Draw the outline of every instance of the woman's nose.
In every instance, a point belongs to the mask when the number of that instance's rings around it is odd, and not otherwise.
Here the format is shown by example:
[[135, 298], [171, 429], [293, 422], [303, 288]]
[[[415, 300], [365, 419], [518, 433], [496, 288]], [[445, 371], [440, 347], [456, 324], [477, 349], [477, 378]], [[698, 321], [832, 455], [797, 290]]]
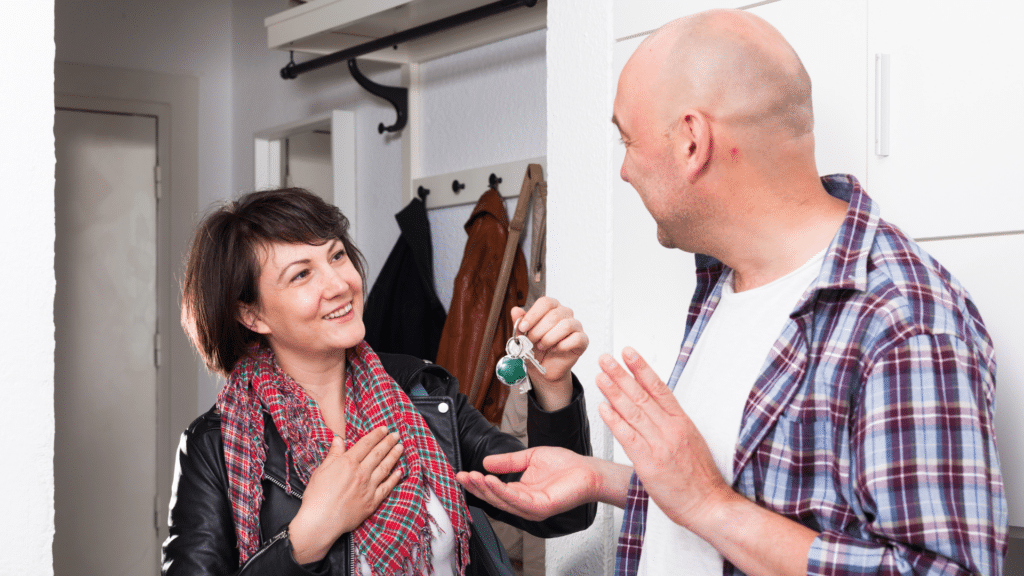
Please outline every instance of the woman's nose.
[[324, 276], [325, 280], [325, 295], [329, 298], [347, 292], [350, 288], [349, 283], [339, 271], [333, 267], [329, 267]]

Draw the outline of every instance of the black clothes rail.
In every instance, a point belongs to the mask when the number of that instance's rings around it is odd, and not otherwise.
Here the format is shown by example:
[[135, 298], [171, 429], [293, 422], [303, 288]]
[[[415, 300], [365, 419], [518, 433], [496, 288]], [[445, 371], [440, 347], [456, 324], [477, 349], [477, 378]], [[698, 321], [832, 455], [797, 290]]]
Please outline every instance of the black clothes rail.
[[521, 7], [534, 7], [538, 0], [500, 0], [489, 4], [466, 11], [362, 44], [300, 63], [291, 62], [280, 70], [282, 78], [293, 79], [303, 73], [364, 55], [375, 51], [447, 30]]
[[355, 58], [389, 47], [447, 30], [521, 7], [534, 7], [538, 0], [499, 0], [494, 2], [403, 31], [330, 54], [299, 63], [292, 60], [280, 72], [283, 79], [293, 79], [304, 73], [348, 60], [350, 71], [358, 82], [367, 90], [387, 100], [395, 107], [397, 115], [396, 124], [386, 127], [382, 122], [378, 128], [379, 132], [394, 132], [402, 129], [406, 125], [408, 112], [407, 89], [402, 87], [387, 87], [374, 83], [359, 72]]
[[530, 8], [537, 5], [537, 0], [499, 0], [494, 2], [442, 18], [426, 24], [335, 52], [307, 60], [297, 65], [293, 56], [286, 67], [281, 70], [281, 77], [287, 80], [293, 80], [301, 74], [336, 64], [348, 59], [348, 70], [359, 85], [390, 102], [394, 109], [396, 117], [394, 124], [386, 127], [382, 121], [377, 128], [378, 133], [395, 132], [404, 128], [409, 120], [409, 89], [398, 86], [384, 86], [373, 81], [360, 72], [354, 58], [385, 48], [469, 24], [481, 19], [522, 7]]

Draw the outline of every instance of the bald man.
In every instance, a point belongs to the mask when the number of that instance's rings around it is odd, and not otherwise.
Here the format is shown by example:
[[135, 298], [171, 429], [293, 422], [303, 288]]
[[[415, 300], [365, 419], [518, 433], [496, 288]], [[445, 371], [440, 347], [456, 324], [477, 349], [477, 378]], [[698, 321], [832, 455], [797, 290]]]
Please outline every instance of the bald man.
[[710, 11], [668, 23], [643, 42], [621, 73], [612, 116], [626, 149], [620, 176], [634, 187], [656, 222], [660, 244], [698, 254], [698, 280], [677, 365], [666, 386], [632, 348], [622, 351], [625, 367], [603, 354], [597, 384], [607, 399], [599, 412], [634, 464], [630, 467], [543, 447], [487, 459], [484, 466], [496, 473], [524, 470], [521, 482], [505, 485], [493, 476], [459, 473], [460, 481], [475, 494], [524, 517], [543, 517], [595, 499], [625, 508], [615, 574], [1001, 574], [1007, 535], [1007, 510], [996, 450], [993, 416], [995, 361], [991, 341], [967, 292], [933, 258], [879, 215], [879, 209], [851, 175], [819, 177], [815, 165], [810, 79], [793, 49], [771, 25], [743, 11]]

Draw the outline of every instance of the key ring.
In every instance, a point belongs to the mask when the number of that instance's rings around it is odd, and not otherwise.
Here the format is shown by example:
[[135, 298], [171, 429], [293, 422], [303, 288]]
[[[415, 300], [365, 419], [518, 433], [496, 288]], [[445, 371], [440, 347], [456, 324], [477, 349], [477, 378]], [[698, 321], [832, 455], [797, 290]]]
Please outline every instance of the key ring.
[[509, 386], [520, 385], [520, 393], [524, 393], [529, 390], [531, 386], [526, 368], [526, 360], [530, 361], [541, 374], [546, 374], [546, 368], [538, 362], [532, 352], [533, 344], [525, 335], [516, 335], [521, 317], [514, 323], [513, 335], [506, 343], [506, 355], [499, 360], [495, 369], [496, 376], [501, 382]]

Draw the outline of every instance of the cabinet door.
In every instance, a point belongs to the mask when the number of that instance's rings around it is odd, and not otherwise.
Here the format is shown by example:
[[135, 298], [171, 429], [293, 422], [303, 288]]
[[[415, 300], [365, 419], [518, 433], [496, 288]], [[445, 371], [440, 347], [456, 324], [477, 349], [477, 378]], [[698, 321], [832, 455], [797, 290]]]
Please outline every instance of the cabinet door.
[[978, 308], [994, 343], [997, 356], [997, 375], [996, 426], [1001, 465], [1009, 507], [1011, 526], [1024, 526], [1024, 426], [1019, 411], [1024, 404], [1024, 357], [1019, 332], [1024, 323], [1024, 305], [1021, 301], [1019, 286], [1024, 285], [1024, 270], [1018, 265], [993, 265], [992, 261], [1019, 263], [1024, 260], [1024, 233], [1015, 235], [922, 242], [922, 246], [945, 266], [967, 289]]
[[865, 163], [867, 107], [865, 97], [867, 67], [864, 55], [866, 51], [867, 0], [780, 0], [748, 9], [769, 22], [788, 40], [801, 59], [811, 78], [815, 125], [814, 131], [818, 174], [849, 173], [863, 179], [866, 169]]
[[745, 4], [740, 0], [614, 0], [614, 36], [617, 40], [651, 31], [670, 21], [683, 16], [705, 10], [717, 8], [739, 8]]
[[[1024, 148], [1019, 136], [1024, 130], [1024, 67], [1019, 60], [1024, 52], [1024, 36], [1020, 30], [1024, 4], [1005, 2], [964, 2], [940, 1], [924, 3], [914, 0], [869, 0], [869, 59], [877, 53], [890, 54], [890, 154], [884, 158], [869, 151], [867, 190], [881, 205], [882, 215], [916, 238], [1024, 229], [1024, 181], [1016, 173]], [[874, 73], [869, 76], [870, 109], [874, 110]], [[875, 124], [870, 122], [873, 143]]]

